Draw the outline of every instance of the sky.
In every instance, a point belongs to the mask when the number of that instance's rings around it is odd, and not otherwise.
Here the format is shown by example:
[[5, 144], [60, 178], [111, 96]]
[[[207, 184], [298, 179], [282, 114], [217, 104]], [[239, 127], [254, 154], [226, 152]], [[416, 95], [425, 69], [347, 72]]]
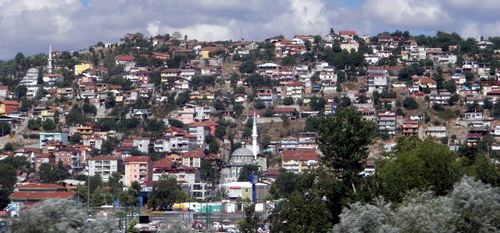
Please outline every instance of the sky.
[[54, 50], [65, 51], [75, 51], [92, 45], [98, 42], [116, 42], [127, 33], [141, 32], [147, 36], [170, 33], [177, 31], [191, 39], [206, 40], [254, 40], [259, 41], [272, 36], [281, 34], [290, 37], [296, 34], [326, 35], [332, 27], [335, 31], [344, 30], [355, 30], [362, 35], [375, 35], [382, 31], [408, 30], [413, 34], [427, 34], [434, 35], [436, 31], [457, 32], [463, 37], [500, 36], [500, 0], [309, 0], [0, 0], [0, 59], [12, 59], [18, 51], [28, 55], [47, 52], [50, 44]]

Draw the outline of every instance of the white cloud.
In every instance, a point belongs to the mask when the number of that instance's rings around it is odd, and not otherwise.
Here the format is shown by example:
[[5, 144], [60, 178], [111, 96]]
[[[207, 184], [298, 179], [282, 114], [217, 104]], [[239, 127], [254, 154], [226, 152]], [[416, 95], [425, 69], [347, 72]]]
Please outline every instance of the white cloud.
[[435, 0], [423, 0], [419, 1], [407, 0], [367, 0], [363, 8], [366, 13], [383, 22], [389, 25], [396, 26], [412, 27], [427, 28], [431, 28], [437, 25], [446, 25], [451, 22], [451, 18], [443, 8], [439, 1]]

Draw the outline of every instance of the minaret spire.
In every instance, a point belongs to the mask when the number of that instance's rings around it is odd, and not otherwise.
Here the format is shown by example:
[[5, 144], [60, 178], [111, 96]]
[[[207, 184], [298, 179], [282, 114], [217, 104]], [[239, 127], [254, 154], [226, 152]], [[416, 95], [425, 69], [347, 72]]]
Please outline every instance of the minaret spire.
[[52, 53], [51, 46], [50, 44], [49, 49], [48, 62], [47, 69], [47, 73], [52, 73]]
[[254, 110], [253, 122], [252, 139], [252, 151], [254, 155], [254, 158], [257, 159], [258, 148], [257, 141], [258, 134], [257, 131], [257, 123], [256, 114]]

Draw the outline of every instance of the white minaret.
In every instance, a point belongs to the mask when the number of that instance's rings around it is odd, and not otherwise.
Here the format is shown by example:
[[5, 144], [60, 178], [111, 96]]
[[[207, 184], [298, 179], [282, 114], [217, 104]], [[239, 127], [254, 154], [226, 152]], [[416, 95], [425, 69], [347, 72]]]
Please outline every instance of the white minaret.
[[47, 73], [52, 73], [52, 55], [51, 46], [50, 44], [49, 49], [48, 62], [47, 69]]
[[258, 148], [257, 139], [258, 135], [257, 130], [257, 124], [256, 115], [254, 111], [253, 122], [252, 139], [252, 151], [254, 155], [254, 158], [257, 159]]

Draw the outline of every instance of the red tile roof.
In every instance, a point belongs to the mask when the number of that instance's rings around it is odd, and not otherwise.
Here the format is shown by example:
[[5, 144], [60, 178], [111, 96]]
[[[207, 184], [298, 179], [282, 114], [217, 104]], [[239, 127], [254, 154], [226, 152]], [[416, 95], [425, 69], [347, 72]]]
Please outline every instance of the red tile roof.
[[296, 108], [274, 108], [274, 110], [272, 111], [277, 112], [295, 112], [296, 110]]
[[134, 56], [128, 55], [117, 55], [116, 58], [116, 60], [121, 61], [133, 61], [135, 60]]
[[196, 126], [194, 127], [203, 126], [217, 126], [219, 125], [215, 122], [213, 121], [204, 121], [200, 122], [195, 122], [189, 125], [192, 126]]
[[299, 161], [318, 160], [318, 156], [315, 150], [285, 150], [283, 151], [282, 160], [285, 161], [293, 161], [291, 160]]
[[242, 46], [249, 45], [253, 43], [255, 43], [251, 41], [249, 42], [237, 42], [230, 45], [231, 47]]
[[12, 199], [28, 199], [35, 200], [56, 199], [68, 199], [78, 194], [76, 193], [78, 192], [63, 192], [65, 191], [59, 192], [42, 192], [22, 191], [17, 191], [19, 192], [15, 192], [9, 197]]
[[172, 167], [174, 163], [172, 158], [165, 158], [154, 162], [153, 167], [156, 168], [170, 168]]
[[30, 184], [18, 185], [17, 188], [20, 189], [65, 189], [67, 188], [61, 185], [44, 183], [32, 183], [34, 184]]
[[357, 35], [356, 31], [339, 31], [339, 35], [353, 35], [351, 36]]
[[126, 164], [127, 163], [130, 162], [147, 162], [152, 161], [151, 157], [149, 156], [132, 156], [125, 159]]
[[202, 158], [204, 154], [204, 149], [202, 148], [199, 148], [195, 149], [195, 150], [184, 153], [181, 157], [184, 158]]

